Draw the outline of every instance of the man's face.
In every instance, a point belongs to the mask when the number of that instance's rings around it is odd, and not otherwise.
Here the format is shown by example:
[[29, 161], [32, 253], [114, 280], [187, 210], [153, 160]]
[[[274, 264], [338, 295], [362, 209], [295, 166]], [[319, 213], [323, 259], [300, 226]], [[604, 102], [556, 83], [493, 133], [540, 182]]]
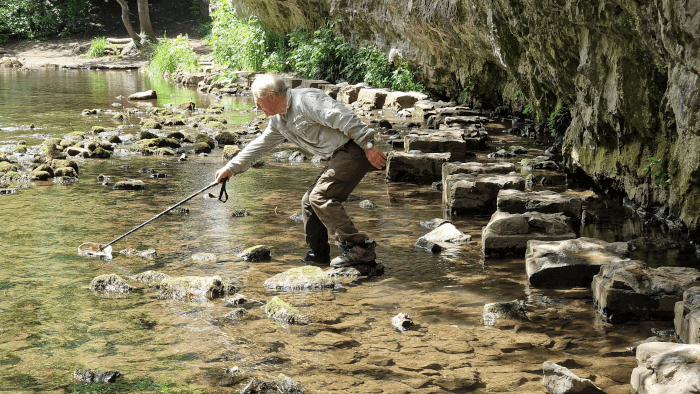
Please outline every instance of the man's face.
[[257, 99], [256, 102], [257, 109], [264, 111], [266, 116], [271, 116], [279, 114], [282, 114], [286, 112], [286, 98], [282, 96], [283, 97], [278, 97], [275, 93], [271, 92], [268, 95]]

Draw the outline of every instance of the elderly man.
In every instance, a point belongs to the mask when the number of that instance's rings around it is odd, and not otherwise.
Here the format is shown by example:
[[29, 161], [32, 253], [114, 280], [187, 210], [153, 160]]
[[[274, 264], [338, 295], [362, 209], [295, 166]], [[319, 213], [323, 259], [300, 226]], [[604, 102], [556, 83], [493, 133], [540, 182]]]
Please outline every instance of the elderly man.
[[[341, 204], [357, 186], [371, 165], [381, 169], [386, 163], [386, 155], [374, 145], [374, 130], [369, 128], [355, 113], [320, 90], [311, 88], [289, 89], [279, 75], [267, 74], [256, 78], [251, 87], [257, 108], [271, 118], [265, 131], [215, 174], [217, 181], [244, 172], [258, 159], [273, 147], [287, 140], [294, 143], [304, 150], [327, 159], [327, 164], [311, 185], [302, 199], [302, 214], [307, 243], [310, 249], [301, 261], [325, 264], [330, 262], [331, 266], [338, 267], [369, 263], [375, 260], [374, 244], [366, 234], [359, 232]], [[329, 232], [344, 246], [342, 254], [330, 261]]]

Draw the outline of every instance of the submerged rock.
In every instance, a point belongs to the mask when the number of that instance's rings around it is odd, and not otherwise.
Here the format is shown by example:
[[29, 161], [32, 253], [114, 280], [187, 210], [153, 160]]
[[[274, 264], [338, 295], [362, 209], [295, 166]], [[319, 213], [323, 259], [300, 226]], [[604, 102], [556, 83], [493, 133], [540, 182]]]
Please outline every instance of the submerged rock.
[[105, 274], [96, 277], [92, 280], [88, 288], [93, 291], [110, 295], [124, 295], [130, 293], [132, 287], [121, 277], [115, 274]]
[[514, 300], [509, 302], [500, 302], [485, 304], [483, 311], [483, 319], [484, 325], [491, 326], [510, 326], [525, 321], [529, 320], [524, 308], [524, 302], [520, 300]]
[[266, 260], [271, 260], [271, 252], [268, 246], [262, 245], [256, 245], [245, 250], [238, 255], [246, 261], [252, 262], [256, 262]]
[[332, 268], [325, 271], [326, 275], [333, 276], [346, 277], [353, 278], [361, 276], [380, 276], [384, 274], [384, 265], [380, 263], [372, 263], [368, 264], [362, 264], [346, 267]]
[[328, 276], [321, 268], [314, 266], [303, 266], [294, 268], [276, 275], [268, 279], [264, 283], [264, 287], [269, 289], [278, 290], [303, 290], [329, 288], [335, 288], [338, 284], [333, 278]]
[[131, 255], [149, 259], [153, 259], [157, 256], [157, 252], [153, 249], [151, 249], [139, 251], [129, 248], [121, 250], [118, 252], [120, 253], [127, 256], [131, 256]]
[[404, 332], [414, 325], [412, 318], [408, 314], [404, 313], [400, 313], [393, 317], [391, 322], [394, 327], [400, 332]]
[[186, 276], [164, 279], [160, 284], [160, 299], [167, 299], [196, 301], [204, 301], [208, 299], [212, 299], [236, 292], [236, 288], [231, 282], [224, 282], [219, 276], [206, 277]]
[[308, 324], [308, 319], [301, 312], [290, 304], [283, 301], [279, 297], [275, 296], [263, 307], [265, 312], [269, 318], [280, 322], [284, 324]]
[[130, 278], [138, 282], [146, 284], [150, 286], [154, 286], [159, 284], [164, 280], [170, 278], [170, 276], [166, 274], [155, 271], [150, 270], [131, 276]]
[[145, 186], [144, 181], [131, 179], [126, 181], [117, 181], [113, 187], [113, 190], [145, 190]]
[[114, 383], [121, 375], [121, 373], [117, 371], [106, 371], [104, 372], [99, 370], [85, 369], [79, 369], [74, 372], [73, 377], [76, 380], [82, 383]]
[[205, 253], [201, 252], [203, 253], [197, 253], [191, 256], [191, 259], [198, 262], [205, 263], [213, 263], [217, 262], [218, 258], [216, 254], [212, 253]]
[[128, 100], [153, 100], [157, 99], [157, 94], [155, 90], [149, 90], [147, 91], [134, 93], [128, 97]]
[[265, 381], [254, 377], [240, 392], [240, 394], [304, 394], [308, 391], [300, 384], [282, 374], [280, 376], [275, 381]]

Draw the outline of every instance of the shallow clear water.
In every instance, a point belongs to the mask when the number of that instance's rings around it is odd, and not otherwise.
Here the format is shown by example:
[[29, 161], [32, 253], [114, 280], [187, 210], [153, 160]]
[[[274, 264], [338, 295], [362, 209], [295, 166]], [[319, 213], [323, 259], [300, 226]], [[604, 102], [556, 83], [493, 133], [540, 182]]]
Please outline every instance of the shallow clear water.
[[[312, 392], [371, 392], [463, 392], [439, 380], [476, 373], [481, 382], [469, 389], [486, 392], [542, 392], [541, 365], [546, 359], [559, 362], [611, 392], [626, 392], [635, 355], [625, 349], [661, 330], [672, 329], [672, 322], [635, 322], [613, 326], [596, 316], [589, 289], [539, 290], [528, 287], [523, 258], [486, 259], [481, 255], [480, 234], [490, 215], [451, 218], [460, 230], [473, 236], [475, 243], [434, 256], [412, 247], [419, 236], [429, 232], [418, 223], [443, 216], [440, 194], [426, 185], [387, 183], [381, 171], [370, 172], [353, 194], [372, 200], [379, 208], [364, 211], [356, 202], [345, 204], [356, 225], [379, 243], [378, 258], [386, 267], [383, 277], [367, 278], [332, 292], [278, 293], [265, 290], [262, 285], [268, 277], [299, 265], [305, 250], [302, 225], [288, 218], [299, 210], [299, 200], [321, 166], [308, 162], [297, 165], [265, 159], [265, 165], [235, 178], [228, 187], [229, 203], [198, 197], [187, 203], [188, 213], [168, 214], [114, 245], [114, 249], [156, 249], [155, 260], [117, 254], [111, 262], [79, 258], [76, 247], [85, 241], [106, 243], [211, 182], [221, 163], [219, 148], [210, 155], [179, 162], [175, 158], [128, 156], [82, 161], [78, 183], [36, 182], [14, 194], [0, 196], [0, 391], [84, 392], [95, 389], [75, 383], [70, 376], [79, 367], [121, 371], [123, 379], [113, 392], [151, 391], [230, 392], [241, 387], [222, 374], [224, 369], [238, 366], [251, 376], [274, 377], [282, 373], [300, 381]], [[214, 98], [135, 73], [41, 70], [28, 72], [0, 69], [0, 147], [12, 147], [19, 139], [36, 146], [47, 137], [90, 128], [97, 124], [116, 126], [108, 117], [80, 116], [83, 108], [122, 109], [133, 105], [120, 97], [152, 88], [159, 92], [158, 106], [193, 100], [199, 108], [214, 102]], [[86, 288], [95, 276], [112, 272], [124, 277], [151, 269], [171, 275], [215, 275], [236, 280], [246, 297], [264, 302], [276, 294], [299, 308], [314, 323], [304, 326], [282, 326], [268, 319], [255, 303], [247, 303], [248, 316], [235, 322], [222, 318], [230, 309], [219, 300], [203, 303], [159, 300], [154, 289], [139, 289], [123, 298], [104, 298]], [[601, 220], [582, 229], [582, 235], [612, 241], [626, 241], [642, 235], [668, 237], [685, 246], [682, 234], [643, 226], [641, 218], [618, 203], [600, 198], [584, 206]], [[532, 321], [508, 329], [484, 328], [480, 317], [484, 303], [524, 299]], [[697, 265], [697, 259], [685, 249], [634, 255], [652, 265]], [[530, 148], [528, 157], [540, 155], [545, 148], [501, 132], [507, 125], [492, 123], [492, 146], [516, 144]], [[239, 112], [252, 104], [249, 98], [222, 99], [230, 124], [248, 122], [255, 114]], [[267, 263], [246, 263], [234, 254], [258, 243], [270, 246], [274, 257]], [[110, 182], [134, 177], [147, 183], [144, 192], [116, 191], [97, 180], [99, 174], [110, 175]], [[396, 333], [389, 320], [399, 312], [410, 313], [417, 325], [405, 334]], [[204, 263], [191, 259], [199, 251], [219, 255], [216, 263]], [[540, 172], [554, 180], [550, 190], [565, 191], [563, 175]], [[138, 171], [145, 166], [169, 175], [157, 180]], [[137, 131], [138, 118], [120, 125]], [[250, 217], [232, 217], [237, 209], [248, 210]]]

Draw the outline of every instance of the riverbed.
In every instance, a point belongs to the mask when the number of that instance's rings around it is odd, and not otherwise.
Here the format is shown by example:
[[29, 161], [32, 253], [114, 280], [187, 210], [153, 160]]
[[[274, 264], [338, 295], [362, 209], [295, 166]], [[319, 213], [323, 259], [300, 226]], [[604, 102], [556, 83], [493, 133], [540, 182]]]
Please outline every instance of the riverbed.
[[[77, 246], [86, 241], [106, 243], [209, 183], [223, 163], [219, 147], [207, 156], [190, 155], [188, 160], [132, 154], [82, 160], [78, 182], [58, 184], [51, 181], [26, 183], [14, 194], [0, 196], [0, 388], [13, 392], [86, 392], [93, 389], [72, 379], [73, 372], [79, 368], [120, 371], [120, 383], [100, 392], [166, 391], [175, 392], [235, 392], [253, 376], [270, 380], [283, 373], [313, 392], [365, 393], [398, 392], [546, 392], [542, 383], [542, 362], [556, 361], [610, 393], [629, 393], [629, 377], [636, 364], [633, 349], [638, 342], [654, 336], [671, 341], [672, 321], [650, 321], [611, 325], [596, 314], [589, 289], [539, 290], [528, 286], [523, 258], [486, 258], [481, 254], [480, 233], [491, 214], [448, 217], [442, 209], [441, 194], [430, 186], [387, 182], [383, 171], [370, 171], [353, 194], [376, 203], [376, 209], [361, 209], [356, 201], [345, 204], [356, 225], [378, 243], [378, 261], [385, 266], [384, 275], [362, 279], [338, 289], [312, 292], [273, 292], [262, 288], [265, 279], [299, 265], [306, 251], [302, 226], [289, 217], [300, 210], [300, 199], [323, 164], [277, 161], [266, 155], [263, 165], [234, 178], [227, 188], [231, 198], [225, 205], [213, 198], [196, 197], [175, 213], [168, 214], [114, 245], [114, 249], [156, 250], [155, 259], [117, 253], [111, 262], [78, 257]], [[9, 153], [20, 140], [33, 147], [48, 138], [101, 125], [138, 132], [138, 118], [116, 123], [107, 116], [81, 116], [82, 109], [96, 108], [120, 111], [137, 105], [124, 99], [133, 92], [156, 89], [159, 107], [192, 101], [200, 108], [222, 103], [231, 129], [263, 115], [250, 110], [253, 103], [249, 97], [226, 96], [220, 99], [135, 72], [40, 69], [28, 72], [0, 68], [0, 150]], [[683, 233], [665, 226], [646, 226], [643, 218], [622, 203], [577, 185], [567, 188], [564, 173], [538, 171], [553, 181], [535, 190], [569, 191], [586, 196], [584, 209], [597, 220], [581, 229], [581, 235], [609, 241], [627, 241], [643, 236], [671, 239], [679, 245], [678, 249], [638, 252], [631, 255], [653, 267], [667, 265], [700, 266]], [[243, 318], [223, 318], [232, 309], [219, 300], [200, 302], [160, 300], [155, 290], [141, 287], [124, 298], [106, 298], [86, 288], [95, 276], [111, 273], [126, 277], [151, 269], [173, 276], [196, 275], [232, 279], [249, 299]], [[419, 222], [446, 217], [475, 242], [433, 255], [413, 247], [417, 239], [428, 232]], [[529, 152], [509, 161], [541, 155], [553, 140], [541, 139], [542, 144], [503, 132], [512, 126], [511, 120], [498, 118], [486, 124], [491, 138], [489, 151], [479, 152], [477, 162], [498, 161], [485, 156], [500, 146], [523, 145]], [[507, 328], [483, 327], [483, 304], [523, 299], [530, 320]], [[306, 325], [283, 325], [267, 318], [259, 305], [276, 295], [295, 306], [312, 321]], [[273, 251], [271, 261], [251, 263], [237, 258], [237, 252], [262, 243]], [[139, 178], [147, 185], [144, 191], [112, 190], [114, 181]], [[409, 313], [416, 325], [401, 334], [390, 323], [399, 312]], [[219, 256], [213, 263], [192, 258], [204, 252]], [[371, 118], [384, 117], [398, 125], [407, 120], [375, 112]], [[392, 150], [383, 134], [378, 145], [385, 151]], [[168, 175], [154, 179], [144, 168]], [[238, 366], [240, 378], [223, 372]], [[246, 210], [250, 216], [233, 216], [237, 210]], [[107, 186], [97, 176], [107, 175]]]

